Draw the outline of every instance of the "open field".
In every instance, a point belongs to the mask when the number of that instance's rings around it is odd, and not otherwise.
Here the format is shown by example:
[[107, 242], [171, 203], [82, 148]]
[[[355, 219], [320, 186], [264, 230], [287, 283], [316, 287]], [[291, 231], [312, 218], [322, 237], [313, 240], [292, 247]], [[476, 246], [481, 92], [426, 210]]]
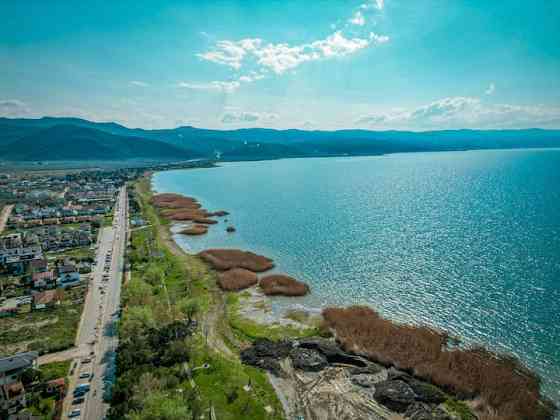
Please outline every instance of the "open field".
[[16, 316], [7, 318], [0, 318], [0, 355], [8, 355], [18, 351], [37, 350], [42, 354], [64, 350], [73, 346], [83, 306], [82, 301], [86, 288], [82, 286], [66, 290], [61, 304], [54, 308], [20, 314]]

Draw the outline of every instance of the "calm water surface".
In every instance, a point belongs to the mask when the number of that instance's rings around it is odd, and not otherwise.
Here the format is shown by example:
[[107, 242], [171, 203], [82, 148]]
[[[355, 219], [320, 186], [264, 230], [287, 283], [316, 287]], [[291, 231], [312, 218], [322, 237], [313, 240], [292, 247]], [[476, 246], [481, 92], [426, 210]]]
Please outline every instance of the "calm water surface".
[[291, 305], [318, 308], [328, 305], [369, 304], [386, 316], [404, 322], [423, 323], [448, 330], [470, 342], [480, 342], [518, 355], [543, 376], [547, 395], [560, 401], [560, 150], [526, 150], [407, 154], [360, 158], [298, 159], [260, 162], [228, 163], [219, 168], [162, 172], [154, 175], [154, 188], [159, 192], [176, 192], [197, 197], [209, 210], [230, 210], [229, 223], [238, 228], [235, 234], [226, 234], [224, 221], [211, 228], [207, 236], [194, 238], [176, 235], [177, 242], [190, 252], [212, 247], [232, 247], [248, 249], [274, 258], [279, 269], [311, 284], [312, 294], [308, 297], [289, 300], [278, 298], [273, 302], [277, 311]]

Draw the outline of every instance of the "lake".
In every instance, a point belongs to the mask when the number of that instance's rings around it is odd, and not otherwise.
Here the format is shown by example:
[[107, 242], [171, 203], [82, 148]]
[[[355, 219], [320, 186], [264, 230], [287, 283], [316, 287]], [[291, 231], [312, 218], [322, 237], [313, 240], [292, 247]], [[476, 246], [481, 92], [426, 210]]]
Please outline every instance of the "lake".
[[[399, 154], [371, 157], [279, 160], [275, 161], [224, 163], [218, 168], [161, 172], [154, 175], [153, 185], [156, 192], [176, 192], [198, 198], [207, 210], [229, 210], [228, 221], [212, 227], [205, 237], [174, 236], [183, 249], [193, 252], [212, 247], [232, 247], [250, 250], [274, 258], [278, 269], [309, 283], [313, 292], [308, 297], [294, 299], [274, 298], [274, 308], [279, 311], [295, 305], [314, 310], [329, 305], [368, 304], [391, 319], [412, 323], [421, 323], [444, 329], [470, 343], [483, 343], [497, 350], [514, 353], [543, 376], [546, 393], [558, 402], [560, 398], [560, 150], [512, 150]], [[238, 231], [227, 235], [225, 226], [232, 224]]]

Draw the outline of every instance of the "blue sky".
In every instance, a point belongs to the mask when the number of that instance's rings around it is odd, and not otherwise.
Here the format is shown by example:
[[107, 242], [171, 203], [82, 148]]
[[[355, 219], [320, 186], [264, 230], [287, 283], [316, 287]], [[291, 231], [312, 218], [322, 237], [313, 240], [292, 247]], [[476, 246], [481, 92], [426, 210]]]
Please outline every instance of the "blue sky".
[[0, 3], [0, 115], [9, 117], [74, 116], [101, 121], [116, 121], [131, 127], [159, 128], [186, 125], [217, 128], [260, 127], [319, 129], [355, 128], [423, 130], [453, 128], [560, 128], [560, 1], [419, 0], [237, 1], [120, 1], [7, 0]]

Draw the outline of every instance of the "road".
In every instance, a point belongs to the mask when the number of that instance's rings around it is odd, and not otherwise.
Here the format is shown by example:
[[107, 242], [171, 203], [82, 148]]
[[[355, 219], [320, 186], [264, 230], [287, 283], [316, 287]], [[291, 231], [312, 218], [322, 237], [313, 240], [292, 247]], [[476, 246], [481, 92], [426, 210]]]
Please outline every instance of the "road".
[[[114, 375], [116, 351], [118, 343], [116, 324], [119, 309], [126, 243], [126, 234], [128, 229], [127, 198], [126, 187], [120, 190], [115, 207], [113, 226], [103, 228], [99, 237], [96, 258], [96, 264], [91, 277], [91, 281], [82, 316], [76, 344], [80, 350], [73, 364], [74, 369], [70, 376], [69, 390], [64, 403], [64, 419], [75, 408], [81, 409], [80, 419], [93, 420], [103, 419], [109, 407], [103, 400], [104, 395], [109, 391]], [[85, 402], [78, 405], [72, 405], [74, 387], [84, 383], [90, 383], [91, 389], [85, 396]], [[90, 374], [90, 378], [80, 378], [80, 375]]]

